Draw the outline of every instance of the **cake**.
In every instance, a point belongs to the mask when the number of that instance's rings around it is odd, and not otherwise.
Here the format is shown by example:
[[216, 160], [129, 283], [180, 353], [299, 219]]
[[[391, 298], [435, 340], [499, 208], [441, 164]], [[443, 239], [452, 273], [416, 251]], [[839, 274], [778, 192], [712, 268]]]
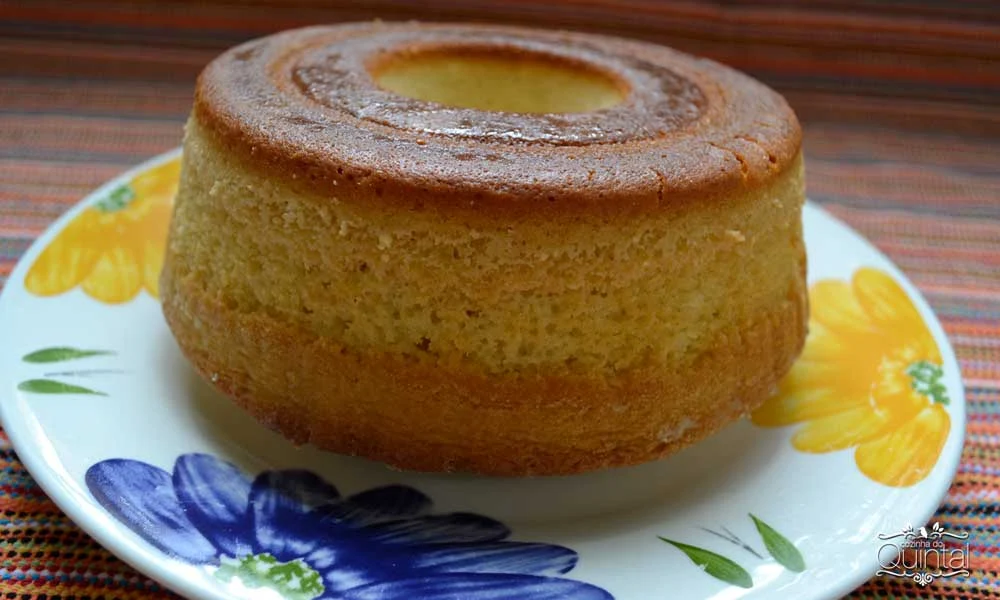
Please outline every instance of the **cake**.
[[702, 440], [751, 411], [765, 400], [802, 349], [807, 323], [806, 264], [801, 221], [804, 186], [800, 127], [784, 98], [760, 83], [720, 64], [647, 43], [587, 34], [499, 26], [374, 22], [297, 29], [246, 43], [227, 51], [207, 66], [198, 79], [161, 281], [162, 309], [181, 350], [201, 375], [261, 422], [293, 441], [410, 470], [516, 476], [569, 474], [652, 461]]

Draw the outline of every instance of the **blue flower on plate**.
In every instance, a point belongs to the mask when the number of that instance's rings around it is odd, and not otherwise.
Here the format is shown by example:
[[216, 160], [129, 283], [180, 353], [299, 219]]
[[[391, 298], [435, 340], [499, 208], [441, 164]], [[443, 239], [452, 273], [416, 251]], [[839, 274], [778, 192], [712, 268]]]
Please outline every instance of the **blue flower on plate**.
[[575, 568], [578, 554], [567, 548], [550, 544], [509, 541], [510, 530], [497, 520], [470, 513], [430, 514], [431, 500], [415, 489], [400, 485], [389, 485], [342, 497], [334, 486], [308, 470], [266, 470], [251, 480], [232, 464], [206, 454], [184, 454], [177, 459], [172, 473], [138, 460], [112, 459], [96, 463], [86, 473], [86, 483], [97, 501], [126, 526], [166, 554], [191, 564], [208, 566], [223, 583], [238, 577], [246, 588], [269, 588], [289, 600], [337, 599], [344, 600], [485, 600], [542, 599], [609, 600], [612, 596], [598, 587], [558, 576]]

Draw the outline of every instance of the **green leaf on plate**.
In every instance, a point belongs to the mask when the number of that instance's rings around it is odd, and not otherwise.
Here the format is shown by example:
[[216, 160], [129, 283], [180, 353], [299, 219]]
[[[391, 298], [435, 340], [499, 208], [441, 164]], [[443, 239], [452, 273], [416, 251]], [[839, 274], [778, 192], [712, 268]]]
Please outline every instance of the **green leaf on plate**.
[[35, 351], [24, 356], [22, 360], [31, 363], [50, 363], [83, 358], [102, 355], [110, 355], [115, 354], [111, 351], [99, 350], [85, 350], [69, 347], [52, 347]]
[[681, 551], [699, 567], [703, 569], [709, 575], [727, 583], [748, 589], [753, 587], [752, 577], [745, 569], [733, 561], [723, 556], [701, 548], [674, 541], [660, 536], [660, 540], [672, 545]]
[[85, 394], [107, 396], [102, 392], [96, 391], [83, 387], [47, 379], [34, 379], [21, 382], [17, 388], [22, 391], [43, 394]]
[[768, 551], [775, 559], [779, 563], [789, 570], [795, 572], [803, 572], [806, 567], [803, 556], [795, 546], [786, 538], [753, 514], [749, 514], [753, 521]]

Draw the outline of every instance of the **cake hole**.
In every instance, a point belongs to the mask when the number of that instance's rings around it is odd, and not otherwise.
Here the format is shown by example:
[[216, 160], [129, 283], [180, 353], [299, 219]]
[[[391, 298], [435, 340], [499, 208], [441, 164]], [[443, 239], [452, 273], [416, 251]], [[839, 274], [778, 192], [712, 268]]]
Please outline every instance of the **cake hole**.
[[383, 89], [411, 99], [434, 102], [453, 107], [513, 113], [580, 113], [606, 109], [621, 103], [627, 94], [627, 85], [618, 78], [593, 65], [557, 56], [503, 47], [441, 47], [430, 49], [399, 51], [380, 56], [375, 63], [369, 65], [369, 71], [376, 84]]

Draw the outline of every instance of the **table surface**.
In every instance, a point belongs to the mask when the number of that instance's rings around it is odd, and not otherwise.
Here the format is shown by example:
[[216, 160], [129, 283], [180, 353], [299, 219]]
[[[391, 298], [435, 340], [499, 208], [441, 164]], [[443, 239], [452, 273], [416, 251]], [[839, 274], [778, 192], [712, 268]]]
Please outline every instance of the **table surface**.
[[[607, 32], [661, 42], [719, 60], [754, 74], [784, 93], [803, 121], [809, 196], [867, 237], [906, 273], [938, 314], [961, 362], [969, 414], [966, 444], [958, 474], [935, 519], [948, 529], [972, 533], [972, 576], [939, 581], [924, 590], [907, 580], [876, 578], [855, 592], [851, 598], [929, 597], [960, 598], [1000, 597], [998, 545], [1000, 470], [1000, 2], [844, 2], [740, 1], [661, 3], [654, 1], [565, 0], [555, 5], [518, 1], [426, 2], [418, 10], [402, 0], [378, 0], [367, 5], [297, 0], [290, 5], [259, 0], [243, 7], [173, 1], [150, 6], [108, 2], [43, 2], [0, 2], [0, 244], [0, 287], [5, 283], [19, 257], [53, 220], [101, 183], [149, 157], [179, 145], [197, 71], [222, 49], [245, 39], [304, 24], [369, 18], [503, 21]], [[171, 594], [113, 557], [72, 524], [38, 488], [0, 431], [0, 599], [169, 598]]]

